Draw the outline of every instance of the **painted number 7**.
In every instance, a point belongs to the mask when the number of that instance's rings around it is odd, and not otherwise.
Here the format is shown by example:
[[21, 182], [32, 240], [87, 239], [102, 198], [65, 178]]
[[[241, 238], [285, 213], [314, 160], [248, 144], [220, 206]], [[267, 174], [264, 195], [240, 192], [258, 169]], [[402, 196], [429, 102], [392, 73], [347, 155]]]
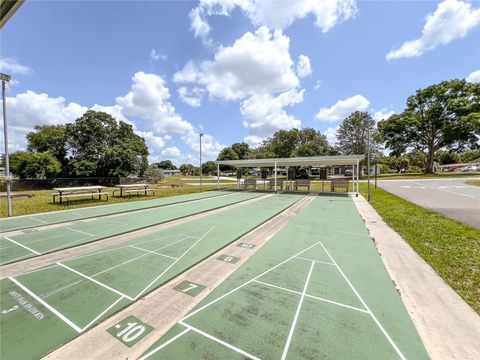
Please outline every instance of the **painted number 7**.
[[137, 325], [137, 322], [130, 322], [132, 323], [128, 323], [126, 328], [119, 332], [116, 336], [121, 338], [127, 343], [134, 340], [140, 336], [145, 330], [145, 327], [142, 325]]
[[189, 282], [189, 286], [183, 290], [182, 291], [182, 292], [187, 293], [189, 291], [194, 289], [198, 287], [198, 285], [190, 283]]

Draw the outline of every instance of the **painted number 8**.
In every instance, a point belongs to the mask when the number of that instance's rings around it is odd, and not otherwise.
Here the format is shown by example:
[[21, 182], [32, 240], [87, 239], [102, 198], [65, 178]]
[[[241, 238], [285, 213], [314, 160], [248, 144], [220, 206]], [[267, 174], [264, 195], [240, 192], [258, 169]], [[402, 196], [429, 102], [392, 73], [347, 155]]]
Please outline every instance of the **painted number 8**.
[[122, 337], [123, 341], [128, 342], [135, 340], [137, 338], [145, 331], [145, 327], [142, 325], [137, 325], [137, 322], [131, 322], [133, 323], [128, 323], [126, 328], [119, 332], [116, 336], [118, 337]]

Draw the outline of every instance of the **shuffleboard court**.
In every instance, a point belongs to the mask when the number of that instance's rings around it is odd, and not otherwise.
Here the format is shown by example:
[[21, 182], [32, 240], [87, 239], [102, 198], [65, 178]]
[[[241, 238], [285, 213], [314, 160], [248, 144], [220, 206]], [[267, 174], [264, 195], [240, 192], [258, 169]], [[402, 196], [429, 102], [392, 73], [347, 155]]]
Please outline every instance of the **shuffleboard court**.
[[52, 252], [118, 235], [192, 215], [230, 205], [264, 195], [257, 193], [232, 193], [226, 196], [218, 196], [204, 199], [200, 201], [192, 201], [185, 203], [178, 203], [125, 214], [105, 216], [83, 221], [81, 220], [71, 224], [50, 229], [39, 230], [31, 229], [25, 230], [23, 234], [12, 236], [5, 236], [0, 239], [0, 265], [22, 260]]
[[351, 199], [317, 197], [231, 276], [212, 292], [142, 355], [141, 359], [386, 359], [428, 359], [428, 355]]
[[101, 321], [204, 259], [300, 200], [304, 196], [293, 195], [273, 195], [262, 200], [246, 204], [131, 240], [127, 242], [68, 260], [24, 274], [2, 280], [0, 284], [0, 334], [2, 341], [0, 355], [1, 359], [37, 359], [79, 335]]
[[225, 191], [208, 191], [210, 192], [197, 193], [150, 200], [137, 201], [125, 203], [109, 205], [98, 206], [39, 214], [20, 216], [9, 218], [0, 219], [0, 232], [6, 232], [37, 227], [42, 226], [102, 216], [151, 208], [163, 206], [178, 203], [191, 201], [218, 196], [225, 195]]

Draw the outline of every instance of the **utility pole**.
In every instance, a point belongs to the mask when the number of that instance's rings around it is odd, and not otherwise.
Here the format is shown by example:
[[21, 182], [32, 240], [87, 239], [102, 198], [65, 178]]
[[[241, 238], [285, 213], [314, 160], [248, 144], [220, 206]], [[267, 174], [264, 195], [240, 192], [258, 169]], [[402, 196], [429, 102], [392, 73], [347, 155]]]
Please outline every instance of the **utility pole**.
[[4, 131], [5, 153], [5, 173], [6, 177], [7, 199], [8, 217], [12, 216], [11, 191], [11, 179], [9, 167], [9, 162], [8, 141], [7, 126], [6, 103], [6, 82], [10, 81], [11, 76], [1, 73], [0, 74], [0, 78], [2, 82], [2, 87], [3, 119]]
[[202, 138], [204, 134], [202, 133], [199, 134], [200, 146], [200, 155], [199, 153], [200, 161], [200, 192], [202, 192], [203, 186], [203, 179], [202, 162]]

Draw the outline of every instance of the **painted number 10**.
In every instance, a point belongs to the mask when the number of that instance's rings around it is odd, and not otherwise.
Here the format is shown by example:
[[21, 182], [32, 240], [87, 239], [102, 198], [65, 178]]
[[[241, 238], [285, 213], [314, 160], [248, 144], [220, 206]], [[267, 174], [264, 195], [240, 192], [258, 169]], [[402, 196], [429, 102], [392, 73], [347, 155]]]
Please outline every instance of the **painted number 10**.
[[128, 342], [127, 343], [136, 339], [145, 331], [145, 327], [142, 325], [140, 325], [136, 322], [131, 322], [129, 323], [128, 323], [126, 328], [119, 332], [116, 336], [122, 338], [124, 342]]

